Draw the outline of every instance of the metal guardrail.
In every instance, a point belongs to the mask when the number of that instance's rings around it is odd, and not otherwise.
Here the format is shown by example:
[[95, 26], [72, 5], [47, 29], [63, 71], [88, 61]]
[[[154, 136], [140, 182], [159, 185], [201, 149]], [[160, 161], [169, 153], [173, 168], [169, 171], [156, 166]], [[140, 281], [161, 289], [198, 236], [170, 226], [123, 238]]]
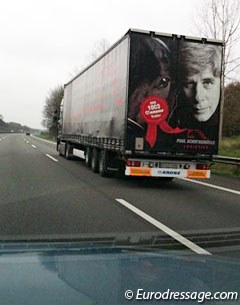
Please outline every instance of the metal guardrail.
[[217, 163], [229, 164], [230, 165], [236, 165], [239, 172], [240, 172], [240, 158], [229, 157], [225, 156], [213, 156], [213, 161]]

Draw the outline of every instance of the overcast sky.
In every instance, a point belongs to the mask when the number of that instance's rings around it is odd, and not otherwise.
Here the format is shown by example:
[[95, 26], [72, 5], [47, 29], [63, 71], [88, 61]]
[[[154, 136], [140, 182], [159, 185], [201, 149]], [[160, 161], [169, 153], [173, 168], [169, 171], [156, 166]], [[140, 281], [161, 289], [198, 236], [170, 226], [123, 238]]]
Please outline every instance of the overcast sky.
[[111, 44], [115, 42], [125, 34], [129, 28], [133, 28], [188, 35], [193, 35], [193, 22], [197, 0], [91, 0], [8, 0], [1, 1], [0, 14], [0, 112], [6, 122], [14, 121], [35, 128], [41, 128], [42, 112], [46, 98], [50, 90], [69, 81], [72, 77], [75, 69], [86, 65], [87, 58], [92, 51], [95, 43], [105, 37]]

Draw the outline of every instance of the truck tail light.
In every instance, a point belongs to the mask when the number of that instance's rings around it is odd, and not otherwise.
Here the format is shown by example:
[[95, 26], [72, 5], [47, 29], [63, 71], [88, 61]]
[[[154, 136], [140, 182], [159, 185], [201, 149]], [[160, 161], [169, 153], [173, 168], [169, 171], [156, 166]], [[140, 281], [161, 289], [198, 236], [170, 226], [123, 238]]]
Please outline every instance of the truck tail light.
[[206, 164], [208, 163], [204, 164], [198, 164], [196, 165], [196, 169], [201, 170], [209, 170], [210, 168], [210, 164]]
[[127, 166], [132, 167], [140, 167], [141, 164], [140, 161], [138, 161], [128, 160], [127, 162]]

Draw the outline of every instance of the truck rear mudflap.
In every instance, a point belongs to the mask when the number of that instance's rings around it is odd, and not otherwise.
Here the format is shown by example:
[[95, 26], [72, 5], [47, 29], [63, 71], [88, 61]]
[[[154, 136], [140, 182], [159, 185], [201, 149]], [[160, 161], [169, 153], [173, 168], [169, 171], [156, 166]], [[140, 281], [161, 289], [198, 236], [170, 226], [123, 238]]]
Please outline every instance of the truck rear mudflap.
[[137, 176], [160, 177], [169, 177], [184, 178], [188, 178], [203, 179], [210, 178], [210, 164], [206, 162], [194, 162], [178, 161], [154, 160], [149, 160], [129, 159], [126, 164], [125, 171], [125, 176]]

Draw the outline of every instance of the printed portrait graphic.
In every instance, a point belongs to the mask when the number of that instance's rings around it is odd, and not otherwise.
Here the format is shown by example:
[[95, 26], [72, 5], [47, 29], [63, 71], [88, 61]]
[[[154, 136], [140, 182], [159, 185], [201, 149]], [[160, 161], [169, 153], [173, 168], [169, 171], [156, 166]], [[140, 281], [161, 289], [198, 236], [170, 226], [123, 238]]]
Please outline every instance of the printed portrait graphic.
[[128, 145], [137, 150], [167, 151], [174, 152], [189, 152], [212, 153], [217, 150], [218, 141], [219, 112], [221, 77], [221, 46], [207, 43], [174, 40], [170, 37], [151, 37], [137, 34], [131, 38], [129, 86], [128, 125], [131, 135], [128, 139]]

